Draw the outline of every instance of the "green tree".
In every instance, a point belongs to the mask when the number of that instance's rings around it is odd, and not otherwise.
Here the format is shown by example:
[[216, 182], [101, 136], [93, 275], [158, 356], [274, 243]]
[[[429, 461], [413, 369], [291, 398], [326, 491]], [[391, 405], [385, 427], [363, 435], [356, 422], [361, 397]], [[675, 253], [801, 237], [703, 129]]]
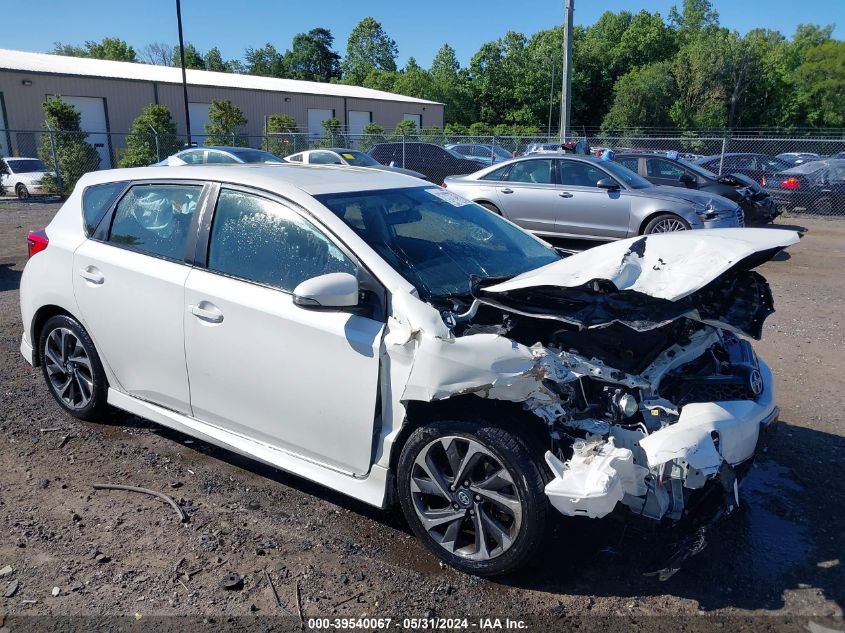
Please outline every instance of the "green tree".
[[680, 32], [685, 35], [689, 35], [697, 33], [714, 26], [718, 26], [719, 20], [718, 12], [714, 9], [710, 0], [683, 0], [682, 8], [679, 10], [676, 6], [672, 6], [669, 13], [669, 20], [671, 25]]
[[342, 63], [343, 74], [346, 82], [355, 85], [361, 85], [364, 80], [372, 69], [387, 71], [397, 71], [396, 61], [398, 50], [396, 43], [387, 34], [380, 23], [371, 17], [366, 17], [358, 23], [352, 31], [348, 39], [346, 56]]
[[153, 164], [176, 152], [180, 149], [182, 142], [176, 135], [176, 126], [169, 109], [166, 105], [158, 104], [152, 104], [145, 107], [141, 114], [133, 122], [126, 138], [126, 148], [118, 163], [120, 167], [139, 167]]
[[399, 77], [399, 71], [389, 71], [378, 69], [372, 69], [366, 76], [361, 85], [364, 87], [390, 92], [394, 92], [396, 83]]
[[374, 122], [371, 122], [364, 126], [362, 132], [364, 136], [358, 140], [358, 146], [361, 151], [366, 152], [370, 150], [375, 144], [383, 142], [386, 140], [384, 127]]
[[[191, 43], [184, 44], [185, 68], [187, 69], [206, 70], [205, 60], [197, 48]], [[181, 60], [179, 47], [175, 45], [173, 52], [173, 59], [172, 63], [174, 67], [181, 67]]]
[[208, 112], [209, 121], [205, 126], [207, 137], [204, 145], [246, 145], [246, 139], [239, 135], [239, 129], [248, 122], [242, 111], [229, 100], [212, 100]]
[[670, 118], [675, 125], [682, 128], [699, 128], [710, 129], [723, 128], [726, 123], [728, 97], [725, 85], [725, 58], [723, 52], [729, 44], [727, 30], [714, 27], [692, 37], [679, 51], [672, 62], [672, 72], [678, 96], [670, 110]]
[[393, 91], [399, 94], [417, 98], [430, 99], [434, 91], [434, 83], [430, 73], [418, 65], [414, 57], [410, 57], [405, 68], [396, 77], [393, 87]]
[[624, 75], [615, 83], [613, 101], [611, 107], [602, 124], [602, 132], [608, 132], [641, 127], [662, 127], [670, 124], [669, 111], [674, 101], [675, 89], [670, 62], [657, 62], [648, 66], [634, 69]]
[[244, 55], [245, 61], [244, 69], [246, 73], [254, 75], [277, 77], [286, 77], [286, 70], [283, 55], [279, 53], [272, 44], [268, 43], [263, 47], [257, 49], [247, 48]]
[[205, 69], [209, 71], [231, 73], [237, 73], [242, 71], [242, 65], [240, 61], [236, 60], [224, 60], [221, 53], [217, 47], [213, 47], [205, 54], [204, 59]]
[[106, 37], [101, 42], [93, 41], [86, 41], [84, 47], [79, 47], [58, 42], [54, 43], [54, 54], [78, 57], [84, 57], [116, 61], [135, 62], [139, 62], [135, 50], [123, 40], [119, 38]]
[[282, 57], [282, 65], [286, 77], [301, 80], [327, 82], [341, 77], [340, 64], [340, 55], [332, 50], [334, 38], [329, 29], [322, 28], [315, 28], [306, 33], [299, 33], [293, 39], [291, 48]]
[[267, 135], [264, 140], [262, 146], [263, 149], [278, 156], [283, 157], [296, 151], [296, 138], [294, 135], [297, 131], [297, 125], [295, 120], [292, 116], [283, 114], [275, 114], [268, 116], [266, 124], [266, 129]]
[[444, 44], [438, 51], [433, 60], [429, 72], [431, 80], [431, 86], [428, 98], [445, 104], [445, 124], [454, 123], [469, 124], [477, 118], [477, 109], [472, 94], [468, 72], [460, 67], [455, 50], [448, 44]]
[[807, 123], [813, 126], [823, 126], [840, 127], [845, 126], [845, 41], [827, 41], [807, 51], [805, 58], [796, 73], [797, 100]]
[[317, 147], [346, 147], [346, 139], [343, 133], [343, 127], [341, 121], [335, 118], [331, 118], [322, 121], [321, 125], [323, 129], [323, 135], [317, 143]]
[[47, 174], [43, 180], [43, 188], [48, 192], [68, 194], [73, 190], [80, 177], [86, 173], [98, 169], [100, 164], [100, 156], [92, 145], [86, 141], [87, 133], [81, 131], [81, 114], [74, 106], [62, 101], [59, 96], [49, 96], [42, 104], [45, 119], [44, 124], [46, 133], [42, 134], [38, 154], [49, 170], [58, 175]]
[[414, 121], [405, 119], [399, 122], [396, 126], [393, 133], [393, 137], [398, 140], [403, 138], [416, 140], [417, 132], [418, 132], [416, 123]]

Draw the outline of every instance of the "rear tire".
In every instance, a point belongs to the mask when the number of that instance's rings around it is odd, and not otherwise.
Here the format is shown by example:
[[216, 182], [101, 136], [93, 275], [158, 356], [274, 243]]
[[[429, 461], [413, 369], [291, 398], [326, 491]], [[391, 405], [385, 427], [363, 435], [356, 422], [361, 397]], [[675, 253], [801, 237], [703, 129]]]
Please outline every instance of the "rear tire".
[[690, 230], [691, 226], [688, 222], [679, 216], [669, 213], [665, 213], [654, 217], [645, 227], [643, 234], [649, 234], [673, 232], [685, 230]]
[[22, 184], [18, 184], [15, 189], [18, 199], [23, 200], [27, 200], [30, 198], [30, 194], [26, 186]]
[[88, 334], [79, 322], [67, 315], [57, 315], [47, 320], [42, 329], [39, 341], [38, 353], [43, 375], [49, 390], [60, 406], [69, 414], [82, 420], [92, 420], [101, 415], [107, 407], [107, 380], [101, 363], [93, 343]]
[[398, 496], [405, 517], [415, 534], [433, 554], [448, 564], [464, 572], [481, 576], [494, 576], [512, 572], [536, 556], [546, 537], [550, 506], [544, 492], [545, 482], [543, 465], [536, 452], [521, 438], [509, 430], [482, 420], [443, 420], [415, 429], [403, 447], [397, 467]]

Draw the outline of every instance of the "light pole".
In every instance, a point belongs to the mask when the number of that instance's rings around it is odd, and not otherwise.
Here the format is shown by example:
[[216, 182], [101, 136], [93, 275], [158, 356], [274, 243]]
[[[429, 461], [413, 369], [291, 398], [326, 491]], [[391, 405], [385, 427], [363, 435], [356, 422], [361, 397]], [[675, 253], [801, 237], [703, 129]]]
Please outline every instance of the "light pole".
[[569, 133], [570, 123], [571, 99], [571, 67], [572, 45], [572, 34], [573, 0], [565, 0], [564, 32], [563, 43], [563, 57], [560, 124], [560, 141], [562, 145]]
[[192, 145], [188, 95], [186, 77], [184, 46], [181, 12], [181, 0], [176, 0], [176, 6], [178, 30], [180, 59], [182, 74], [182, 78], [184, 105], [186, 123], [187, 141], [188, 148]]
[[549, 110], [547, 130], [547, 134], [551, 137], [552, 131], [552, 121], [553, 101], [555, 82], [555, 63], [554, 56], [550, 56], [548, 59], [551, 65], [551, 78], [550, 87]]

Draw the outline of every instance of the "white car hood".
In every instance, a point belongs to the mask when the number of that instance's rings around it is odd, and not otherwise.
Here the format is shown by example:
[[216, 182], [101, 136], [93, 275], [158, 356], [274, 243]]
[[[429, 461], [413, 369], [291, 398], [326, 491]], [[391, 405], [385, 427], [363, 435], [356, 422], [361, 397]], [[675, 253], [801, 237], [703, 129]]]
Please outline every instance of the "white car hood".
[[632, 290], [652, 297], [673, 301], [686, 297], [752, 255], [783, 248], [798, 242], [800, 238], [797, 232], [787, 230], [732, 228], [658, 234], [626, 239], [593, 248], [518, 276], [502, 283], [485, 287], [485, 292], [494, 294], [540, 286], [579, 287], [597, 279], [610, 280], [618, 290]]

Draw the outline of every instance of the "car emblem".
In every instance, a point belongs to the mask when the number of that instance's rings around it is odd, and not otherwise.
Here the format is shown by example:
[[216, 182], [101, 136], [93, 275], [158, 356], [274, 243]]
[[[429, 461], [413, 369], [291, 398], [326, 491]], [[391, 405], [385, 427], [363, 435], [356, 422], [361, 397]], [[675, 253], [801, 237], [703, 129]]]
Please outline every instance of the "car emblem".
[[457, 497], [459, 504], [465, 507], [469, 506], [471, 503], [471, 498], [469, 494], [465, 491], [462, 490], [458, 492]]
[[754, 396], [759, 396], [763, 391], [764, 386], [762, 377], [759, 371], [755, 369], [751, 373], [749, 377], [749, 385], [750, 389]]

